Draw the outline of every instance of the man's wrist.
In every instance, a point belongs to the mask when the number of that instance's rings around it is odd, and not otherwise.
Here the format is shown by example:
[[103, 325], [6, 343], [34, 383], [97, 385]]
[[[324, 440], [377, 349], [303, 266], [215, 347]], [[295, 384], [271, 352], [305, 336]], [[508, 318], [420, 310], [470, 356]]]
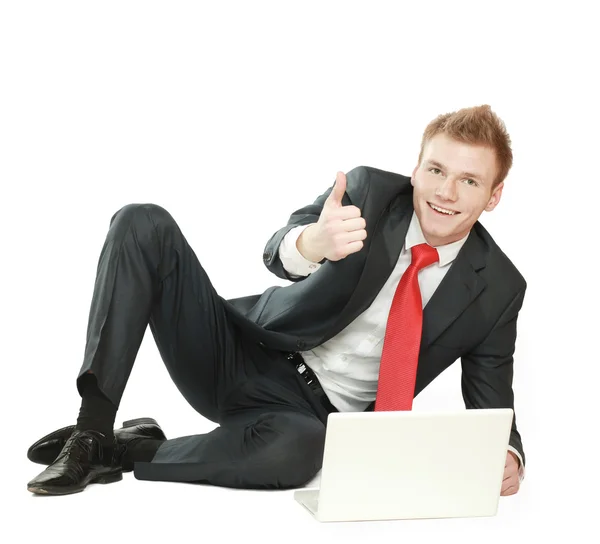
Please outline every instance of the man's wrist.
[[518, 465], [518, 469], [519, 481], [522, 482], [525, 476], [525, 468], [520, 454], [514, 447], [509, 445], [508, 447], [508, 451], [515, 459]]
[[324, 259], [323, 255], [319, 254], [318, 250], [315, 250], [315, 243], [313, 235], [316, 227], [316, 224], [311, 224], [301, 233], [296, 242], [296, 247], [301, 255], [307, 260], [314, 263], [319, 263]]

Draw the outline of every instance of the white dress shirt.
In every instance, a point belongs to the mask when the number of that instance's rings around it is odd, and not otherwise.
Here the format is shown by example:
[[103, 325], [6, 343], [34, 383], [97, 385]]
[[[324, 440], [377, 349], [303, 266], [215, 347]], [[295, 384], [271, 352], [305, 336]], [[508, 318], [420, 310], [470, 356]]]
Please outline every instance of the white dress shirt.
[[[388, 316], [394, 294], [401, 278], [411, 261], [411, 248], [426, 241], [415, 213], [413, 213], [405, 241], [394, 270], [371, 305], [342, 331], [323, 344], [302, 353], [305, 362], [314, 372], [332, 404], [340, 411], [363, 411], [376, 397], [379, 368]], [[419, 271], [418, 278], [424, 308], [444, 277], [466, 240], [466, 236], [460, 240], [437, 248], [440, 261]], [[307, 225], [291, 229], [282, 241], [279, 250], [279, 256], [286, 271], [292, 276], [306, 276], [318, 270], [321, 265], [307, 260], [298, 251], [296, 241]], [[520, 455], [513, 447], [509, 447], [519, 458], [521, 469], [523, 463]]]

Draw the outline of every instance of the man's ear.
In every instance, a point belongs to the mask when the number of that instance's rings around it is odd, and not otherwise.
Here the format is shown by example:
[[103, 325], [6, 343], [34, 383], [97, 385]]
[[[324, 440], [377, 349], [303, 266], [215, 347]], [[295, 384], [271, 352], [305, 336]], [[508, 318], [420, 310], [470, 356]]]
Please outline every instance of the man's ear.
[[498, 204], [500, 202], [504, 185], [504, 182], [501, 182], [494, 190], [486, 206], [485, 210], [489, 212], [493, 210]]
[[414, 188], [415, 182], [414, 184], [414, 179], [416, 175], [416, 173], [418, 169], [419, 165], [417, 164], [413, 170], [411, 177], [411, 184]]

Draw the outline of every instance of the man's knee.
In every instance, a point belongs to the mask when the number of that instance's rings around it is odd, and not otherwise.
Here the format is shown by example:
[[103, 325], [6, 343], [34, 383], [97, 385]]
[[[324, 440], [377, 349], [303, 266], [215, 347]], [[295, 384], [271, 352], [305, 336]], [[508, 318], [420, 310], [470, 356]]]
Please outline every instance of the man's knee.
[[127, 240], [135, 243], [135, 246], [150, 247], [155, 251], [158, 243], [171, 233], [178, 231], [175, 221], [165, 209], [155, 204], [148, 203], [140, 204], [135, 203], [124, 206], [117, 211], [111, 218], [107, 239], [116, 241], [120, 243]]
[[276, 440], [272, 441], [266, 452], [272, 473], [280, 487], [286, 488], [302, 486], [312, 479], [318, 472], [322, 465], [325, 436], [325, 427], [318, 419], [296, 414], [277, 414], [277, 428], [278, 436]]
[[114, 213], [110, 221], [111, 227], [115, 221], [130, 223], [136, 221], [150, 219], [151, 223], [168, 222], [174, 221], [172, 217], [168, 211], [159, 205], [151, 203], [132, 203], [124, 206]]

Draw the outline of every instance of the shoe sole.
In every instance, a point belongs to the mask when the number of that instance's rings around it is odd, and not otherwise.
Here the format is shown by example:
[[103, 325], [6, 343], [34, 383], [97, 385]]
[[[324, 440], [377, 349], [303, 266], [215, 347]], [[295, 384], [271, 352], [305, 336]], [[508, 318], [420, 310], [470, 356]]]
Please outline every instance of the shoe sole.
[[46, 486], [42, 487], [32, 486], [27, 488], [31, 493], [43, 495], [63, 495], [72, 494], [84, 491], [87, 486], [93, 483], [104, 484], [108, 484], [123, 480], [122, 470], [118, 472], [102, 474], [79, 486], [75, 487], [62, 487]]

